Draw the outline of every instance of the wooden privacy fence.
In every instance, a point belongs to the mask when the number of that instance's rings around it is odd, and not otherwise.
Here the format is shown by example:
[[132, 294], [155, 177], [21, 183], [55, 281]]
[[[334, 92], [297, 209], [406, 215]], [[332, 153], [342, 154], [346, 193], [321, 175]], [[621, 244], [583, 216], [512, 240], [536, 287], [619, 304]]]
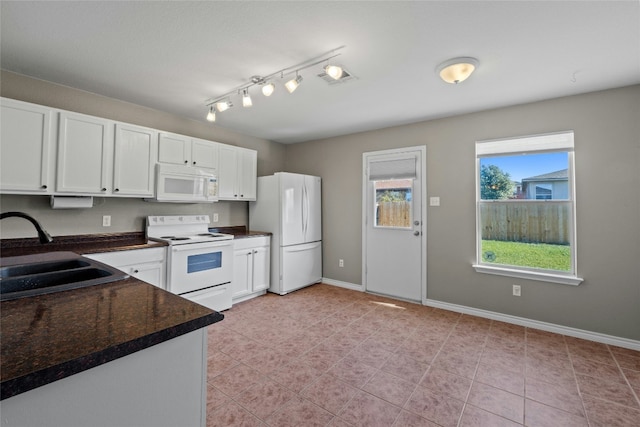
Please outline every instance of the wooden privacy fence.
[[410, 209], [411, 203], [406, 201], [399, 201], [397, 202], [378, 202], [377, 213], [377, 226], [396, 227], [411, 227], [410, 223], [411, 219]]
[[529, 202], [520, 202], [510, 201], [508, 202], [499, 202], [481, 203], [481, 227], [483, 240], [515, 241], [532, 243], [569, 244], [569, 223], [570, 207], [569, 203]]

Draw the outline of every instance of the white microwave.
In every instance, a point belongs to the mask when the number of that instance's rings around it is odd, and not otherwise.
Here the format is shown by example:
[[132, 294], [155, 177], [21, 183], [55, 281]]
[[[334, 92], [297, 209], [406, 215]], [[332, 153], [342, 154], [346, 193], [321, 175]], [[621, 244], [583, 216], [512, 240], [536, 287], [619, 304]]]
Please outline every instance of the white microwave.
[[161, 164], [156, 164], [156, 192], [155, 197], [150, 201], [167, 202], [190, 203], [201, 203], [214, 202], [218, 201], [218, 186], [217, 177], [213, 172], [189, 166]]

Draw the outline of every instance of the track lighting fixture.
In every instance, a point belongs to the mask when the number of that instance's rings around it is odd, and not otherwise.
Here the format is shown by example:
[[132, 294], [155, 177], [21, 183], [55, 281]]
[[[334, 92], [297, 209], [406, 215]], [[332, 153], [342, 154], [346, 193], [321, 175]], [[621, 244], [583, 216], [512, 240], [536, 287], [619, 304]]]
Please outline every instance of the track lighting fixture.
[[285, 85], [289, 93], [293, 93], [304, 79], [299, 73], [304, 70], [322, 63], [328, 64], [323, 66], [324, 75], [330, 76], [331, 79], [343, 81], [345, 76], [349, 76], [341, 66], [327, 63], [328, 61], [340, 55], [338, 52], [345, 47], [344, 45], [302, 62], [282, 69], [265, 76], [254, 75], [248, 82], [228, 92], [216, 97], [208, 99], [205, 104], [209, 109], [206, 120], [215, 121], [215, 110], [222, 112], [232, 107], [231, 96], [242, 95], [242, 106], [247, 107], [252, 106], [252, 100], [248, 92], [249, 88], [256, 85], [262, 86], [262, 92], [264, 96], [269, 97], [274, 93], [275, 89], [274, 80], [278, 78], [283, 79], [288, 76], [295, 74], [295, 77], [287, 81]]
[[436, 68], [436, 72], [446, 83], [457, 84], [467, 79], [474, 71], [477, 67], [479, 63], [477, 59], [469, 57], [460, 57], [451, 59], [442, 63]]
[[207, 115], [206, 120], [211, 122], [215, 122], [216, 118], [215, 111], [213, 106], [210, 106], [209, 111]]
[[251, 98], [248, 93], [248, 89], [244, 89], [243, 94], [242, 100], [243, 104], [243, 107], [250, 107], [252, 106], [252, 102]]
[[285, 86], [289, 93], [293, 93], [297, 88], [302, 81], [303, 80], [302, 76], [296, 75], [297, 76], [293, 79], [292, 79], [285, 83]]
[[275, 89], [275, 87], [274, 83], [266, 83], [262, 88], [262, 92], [264, 96], [268, 97], [272, 95]]

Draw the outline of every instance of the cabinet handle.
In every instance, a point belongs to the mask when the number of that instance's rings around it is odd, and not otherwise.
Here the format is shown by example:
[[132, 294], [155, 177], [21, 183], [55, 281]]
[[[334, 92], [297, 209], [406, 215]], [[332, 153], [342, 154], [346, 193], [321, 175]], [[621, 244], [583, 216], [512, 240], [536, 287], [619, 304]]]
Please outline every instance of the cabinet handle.
[[242, 195], [241, 193], [240, 197], [244, 197], [243, 193]]
[[42, 185], [41, 188], [43, 189], [47, 189], [47, 185]]
[[258, 251], [257, 250], [253, 250], [253, 254], [256, 254]]
[[137, 274], [138, 272], [139, 274], [139, 270], [135, 269], [134, 271], [133, 269], [133, 273]]
[[251, 255], [252, 253], [253, 252], [248, 252], [247, 255]]
[[106, 188], [102, 188], [102, 189], [100, 190], [104, 192], [108, 190]]
[[238, 197], [238, 195], [236, 194], [234, 194], [234, 197]]
[[193, 165], [196, 165], [196, 161], [193, 161]]
[[117, 188], [113, 191], [115, 192], [119, 192], [119, 189]]
[[187, 164], [188, 162], [188, 160], [185, 160], [184, 163]]

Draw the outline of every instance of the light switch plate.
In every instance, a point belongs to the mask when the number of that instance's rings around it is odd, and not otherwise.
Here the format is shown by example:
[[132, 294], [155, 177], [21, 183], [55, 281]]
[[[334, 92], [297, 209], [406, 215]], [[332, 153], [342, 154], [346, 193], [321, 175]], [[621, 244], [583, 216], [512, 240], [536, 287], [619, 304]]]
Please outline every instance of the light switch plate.
[[438, 197], [430, 197], [429, 202], [430, 206], [440, 206], [440, 198]]

